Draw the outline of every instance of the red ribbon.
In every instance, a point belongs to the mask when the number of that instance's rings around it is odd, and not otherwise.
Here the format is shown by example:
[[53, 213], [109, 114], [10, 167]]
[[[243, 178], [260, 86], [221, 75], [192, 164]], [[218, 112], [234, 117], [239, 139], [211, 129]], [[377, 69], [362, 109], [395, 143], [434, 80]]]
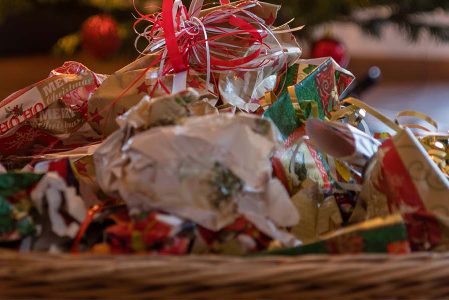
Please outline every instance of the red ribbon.
[[173, 4], [172, 0], [164, 0], [162, 10], [162, 18], [163, 16], [162, 26], [164, 30], [164, 36], [166, 43], [167, 52], [171, 63], [175, 72], [179, 73], [187, 70], [187, 65], [184, 60], [184, 59], [179, 50], [176, 38], [174, 25], [173, 10]]
[[79, 230], [77, 236], [76, 236], [71, 248], [71, 254], [75, 254], [79, 253], [79, 245], [87, 230], [89, 226], [92, 222], [94, 218], [97, 213], [103, 210], [103, 205], [96, 205], [89, 209], [88, 213]]
[[[250, 62], [258, 57], [261, 52], [260, 47], [258, 50], [247, 56], [242, 58], [231, 60], [223, 60], [211, 57], [211, 63], [216, 66], [227, 67], [236, 67], [240, 65], [243, 65]], [[260, 42], [264, 41], [262, 37], [255, 27], [246, 21], [240, 18], [233, 16], [229, 17], [229, 24], [243, 30], [251, 35]]]
[[[182, 41], [182, 38], [176, 36], [173, 12], [173, 0], [163, 0], [162, 15], [161, 25], [164, 30], [164, 37], [169, 61], [174, 71], [178, 73], [188, 70], [188, 49], [179, 50], [178, 39]], [[263, 43], [263, 37], [254, 26], [242, 18], [235, 16], [230, 16], [227, 21], [231, 25], [241, 30], [241, 32], [225, 33], [221, 35], [211, 37], [207, 40], [211, 41], [231, 35], [234, 35], [244, 33], [251, 35], [252, 39], [249, 41]], [[258, 58], [262, 51], [261, 48], [244, 57], [235, 59], [227, 60], [211, 56], [211, 64], [216, 68], [220, 69], [235, 68], [246, 64]], [[230, 0], [220, 0], [221, 5], [225, 5], [230, 4]], [[193, 44], [187, 45], [186, 43], [185, 47], [191, 47]], [[221, 20], [217, 22], [221, 23], [227, 20]]]

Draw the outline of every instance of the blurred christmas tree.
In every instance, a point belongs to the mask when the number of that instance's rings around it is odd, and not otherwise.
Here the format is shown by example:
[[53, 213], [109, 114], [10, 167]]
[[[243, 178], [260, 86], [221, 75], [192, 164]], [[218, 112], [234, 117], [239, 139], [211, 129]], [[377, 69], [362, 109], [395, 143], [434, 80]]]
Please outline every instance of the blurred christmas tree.
[[385, 25], [396, 25], [398, 29], [405, 33], [407, 37], [414, 41], [419, 37], [421, 33], [427, 32], [438, 40], [449, 42], [449, 27], [448, 23], [439, 22], [434, 18], [435, 14], [441, 14], [449, 10], [449, 1], [433, 0], [397, 0], [393, 1], [389, 0], [316, 0], [312, 1], [302, 0], [289, 0], [287, 1], [269, 1], [274, 3], [278, 2], [282, 2], [284, 8], [282, 11], [284, 18], [295, 18], [297, 22], [308, 25], [302, 33], [309, 36], [315, 26], [332, 21], [342, 21], [354, 23], [358, 25], [369, 34], [379, 37]]
[[[53, 49], [60, 54], [70, 55], [82, 48], [86, 48], [90, 53], [99, 58], [104, 58], [110, 56], [123, 45], [129, 45], [129, 47], [121, 47], [122, 52], [128, 52], [133, 54], [134, 36], [132, 29], [133, 20], [132, 12], [134, 11], [133, 0], [20, 0], [15, 1], [7, 0], [0, 0], [0, 40], [0, 55], [16, 55], [48, 52]], [[149, 1], [139, 0], [134, 0], [137, 7], [141, 8]]]
[[[0, 55], [16, 55], [50, 51], [56, 44], [56, 50], [69, 55], [82, 48], [99, 58], [111, 56], [122, 44], [121, 51], [135, 54], [134, 45], [134, 34], [132, 30], [133, 19], [132, 14], [134, 9], [132, 0], [0, 0]], [[382, 28], [388, 24], [396, 24], [411, 40], [416, 40], [422, 32], [427, 32], [439, 40], [449, 41], [449, 25], [435, 22], [434, 18], [428, 16], [429, 13], [449, 10], [449, 1], [431, 0], [312, 0], [266, 0], [269, 2], [283, 4], [281, 16], [284, 22], [294, 17], [296, 25], [307, 24], [306, 28], [298, 34], [307, 40], [315, 27], [331, 21], [344, 21], [356, 23], [369, 33], [379, 37], [382, 33]], [[160, 0], [135, 0], [134, 2], [142, 9], [148, 5], [160, 5]]]

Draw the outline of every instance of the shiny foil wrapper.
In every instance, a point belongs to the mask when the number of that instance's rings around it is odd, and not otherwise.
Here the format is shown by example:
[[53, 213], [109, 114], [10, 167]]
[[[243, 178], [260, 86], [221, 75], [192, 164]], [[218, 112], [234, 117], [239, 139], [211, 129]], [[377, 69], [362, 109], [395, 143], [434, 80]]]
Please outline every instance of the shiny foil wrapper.
[[[278, 74], [284, 72], [298, 60], [301, 55], [302, 51], [292, 33], [279, 33], [272, 36], [268, 36], [264, 41], [269, 47], [271, 54], [275, 58], [273, 62], [265, 67], [254, 70], [240, 71], [231, 71], [220, 74], [218, 85], [221, 98], [224, 102], [236, 107], [247, 112], [254, 112], [260, 108], [260, 101], [266, 93], [274, 90], [278, 82]], [[279, 29], [290, 29], [288, 27]]]

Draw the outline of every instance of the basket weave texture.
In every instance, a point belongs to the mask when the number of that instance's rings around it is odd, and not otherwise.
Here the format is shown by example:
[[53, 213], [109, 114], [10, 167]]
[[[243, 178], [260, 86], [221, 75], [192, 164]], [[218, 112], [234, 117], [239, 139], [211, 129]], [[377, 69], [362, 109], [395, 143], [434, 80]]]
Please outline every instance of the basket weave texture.
[[157, 256], [83, 256], [36, 254], [21, 254], [0, 250], [0, 299], [122, 299], [300, 299], [436, 299], [449, 298], [449, 254], [431, 254], [427, 253], [397, 256], [379, 255], [326, 256], [279, 257], [240, 258], [217, 256], [195, 256], [179, 257]]

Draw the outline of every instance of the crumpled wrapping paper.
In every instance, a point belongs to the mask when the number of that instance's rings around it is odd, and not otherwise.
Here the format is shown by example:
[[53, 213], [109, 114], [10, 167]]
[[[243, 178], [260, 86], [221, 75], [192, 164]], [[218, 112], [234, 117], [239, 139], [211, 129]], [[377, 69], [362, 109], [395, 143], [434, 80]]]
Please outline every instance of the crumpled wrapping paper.
[[[270, 122], [253, 116], [224, 114], [219, 116], [211, 115], [184, 119], [180, 125], [155, 127], [130, 136], [125, 135], [137, 118], [132, 118], [132, 111], [125, 115], [126, 123], [122, 124], [121, 130], [110, 136], [94, 155], [98, 181], [105, 192], [116, 194], [126, 201], [132, 213], [157, 209], [188, 219], [210, 230], [217, 231], [232, 223], [238, 216], [243, 215], [263, 232], [285, 243], [295, 243], [292, 236], [277, 229], [276, 225], [282, 227], [295, 225], [299, 219], [297, 212], [281, 182], [271, 176], [272, 171], [270, 157], [277, 144], [276, 130]], [[142, 124], [142, 120], [136, 122]]]
[[78, 62], [67, 62], [62, 66], [53, 70], [48, 78], [33, 85], [17, 92], [0, 102], [0, 159], [4, 160], [6, 168], [13, 163], [12, 158], [4, 159], [8, 156], [25, 156], [67, 150], [101, 139], [86, 121], [89, 117], [87, 110], [88, 102], [92, 94], [103, 81], [105, 76], [94, 73]]
[[338, 204], [334, 195], [326, 196], [318, 184], [309, 179], [304, 182], [302, 189], [292, 196], [292, 201], [301, 215], [300, 222], [292, 228], [292, 232], [299, 240], [305, 244], [316, 242], [321, 235], [331, 232], [338, 228], [343, 224], [343, 219]]
[[[115, 119], [140, 102], [145, 96], [154, 99], [165, 96], [170, 96], [174, 79], [174, 75], [167, 75], [162, 77], [158, 74], [159, 70], [157, 66], [151, 67], [147, 70], [145, 69], [151, 65], [156, 56], [152, 55], [147, 55], [135, 61], [111, 75], [107, 78], [94, 94], [89, 102], [89, 114], [93, 116], [89, 123], [98, 133], [106, 137], [116, 131], [119, 127]], [[209, 99], [212, 104], [216, 103], [216, 97], [207, 92], [205, 82], [200, 75], [192, 70], [187, 77], [187, 87], [196, 88], [201, 97]]]
[[268, 106], [263, 116], [273, 121], [284, 139], [284, 147], [278, 150], [275, 157], [278, 161], [279, 171], [286, 180], [291, 194], [295, 194], [300, 188], [305, 179], [311, 179], [319, 184], [320, 188], [328, 191], [332, 188], [334, 181], [329, 164], [322, 152], [310, 145], [300, 140], [306, 135], [305, 128], [306, 120], [312, 116], [323, 120], [338, 105], [340, 96], [344, 93], [354, 79], [353, 75], [339, 66], [330, 58], [324, 59], [300, 60], [288, 69], [286, 74], [278, 75], [277, 85], [273, 92], [280, 95], [277, 99], [270, 99], [275, 102]]
[[354, 79], [354, 76], [348, 71], [342, 68], [331, 58], [323, 58], [325, 59], [300, 60], [290, 68], [286, 75], [280, 77], [278, 87], [274, 90], [280, 94], [278, 98], [264, 113], [264, 117], [271, 119], [276, 125], [285, 139], [291, 139], [304, 126], [305, 120], [315, 112], [318, 118], [323, 119], [327, 116], [338, 106], [340, 98], [345, 92]]
[[430, 157], [423, 146], [408, 128], [401, 131], [395, 136], [385, 141], [382, 145], [367, 169], [363, 189], [360, 195], [365, 203], [367, 218], [387, 215], [391, 213], [401, 213], [406, 220], [413, 249], [418, 250], [428, 250], [440, 245], [444, 238], [443, 233], [448, 223], [449, 211], [449, 181]]
[[384, 217], [380, 217], [340, 229], [323, 236], [320, 240], [305, 245], [301, 245], [293, 248], [288, 248], [269, 251], [265, 254], [274, 255], [285, 255], [292, 256], [312, 254], [347, 254], [375, 253], [406, 254], [411, 252], [410, 245], [408, 239], [407, 230], [403, 219], [400, 214], [395, 214]]
[[68, 185], [65, 178], [63, 178], [55, 172], [50, 172], [43, 174], [21, 172], [23, 173], [9, 172], [0, 175], [0, 243], [7, 242], [20, 242], [21, 251], [36, 250], [49, 250], [56, 251], [67, 250], [67, 245], [76, 235], [87, 214], [87, 209], [85, 203], [77, 194], [75, 188]]
[[[34, 204], [41, 215], [48, 215], [51, 225], [51, 230], [60, 237], [65, 237], [74, 238], [80, 228], [79, 224], [83, 222], [87, 214], [87, 209], [83, 199], [77, 195], [76, 190], [74, 187], [67, 186], [66, 182], [56, 173], [50, 172], [45, 175], [34, 188], [31, 193], [30, 196]], [[74, 221], [67, 224], [67, 221], [61, 211], [64, 211], [66, 215], [74, 219]]]

